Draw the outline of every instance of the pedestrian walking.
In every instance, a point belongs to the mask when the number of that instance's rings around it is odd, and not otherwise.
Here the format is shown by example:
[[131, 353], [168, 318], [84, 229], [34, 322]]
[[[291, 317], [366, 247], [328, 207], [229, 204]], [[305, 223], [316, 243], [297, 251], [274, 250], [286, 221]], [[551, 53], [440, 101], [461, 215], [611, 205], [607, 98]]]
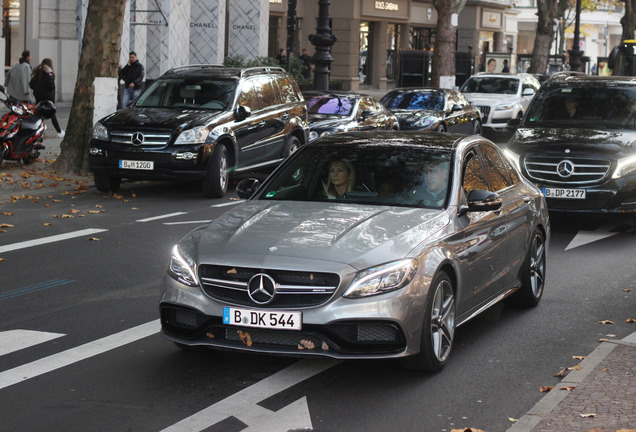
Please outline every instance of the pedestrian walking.
[[[45, 58], [34, 70], [29, 84], [33, 92], [36, 103], [46, 100], [53, 102], [55, 102], [55, 75], [53, 65], [53, 61], [49, 58]], [[60, 126], [55, 113], [51, 118], [52, 123], [59, 137], [64, 137], [65, 131]]]
[[299, 57], [302, 63], [302, 74], [303, 78], [310, 79], [311, 77], [311, 71], [312, 67], [311, 58], [308, 54], [307, 48], [303, 48]]
[[29, 82], [31, 78], [32, 70], [30, 63], [31, 54], [29, 50], [23, 51], [18, 63], [11, 68], [7, 73], [5, 77], [5, 86], [7, 94], [19, 101], [24, 102], [32, 102], [30, 87], [29, 89]]
[[124, 81], [124, 89], [122, 97], [122, 107], [128, 107], [129, 103], [139, 96], [141, 92], [144, 75], [144, 67], [139, 61], [135, 52], [131, 51], [129, 54], [129, 59], [127, 65], [122, 68], [119, 73], [119, 78]]

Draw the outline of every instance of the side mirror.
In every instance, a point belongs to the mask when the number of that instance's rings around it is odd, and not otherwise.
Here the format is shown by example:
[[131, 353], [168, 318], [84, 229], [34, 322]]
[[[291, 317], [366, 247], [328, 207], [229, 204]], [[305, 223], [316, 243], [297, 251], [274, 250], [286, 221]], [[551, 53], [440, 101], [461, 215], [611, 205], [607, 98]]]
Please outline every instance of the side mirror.
[[239, 105], [235, 110], [234, 112], [234, 116], [236, 121], [241, 121], [245, 119], [251, 115], [251, 109], [248, 107], [243, 105]]
[[467, 199], [468, 203], [467, 207], [463, 205], [460, 209], [460, 215], [470, 212], [478, 212], [495, 211], [500, 209], [502, 205], [502, 198], [496, 193], [484, 190], [472, 190], [469, 194]]
[[523, 89], [522, 95], [525, 96], [532, 96], [535, 94], [535, 90], [532, 88], [530, 87], [526, 87], [528, 88]]
[[364, 119], [368, 118], [369, 117], [373, 114], [372, 111], [368, 110], [363, 110], [361, 113], [361, 118]]
[[240, 181], [237, 185], [236, 190], [238, 196], [244, 199], [248, 199], [254, 195], [259, 186], [259, 180], [252, 178], [247, 178], [249, 179], [244, 179]]
[[460, 105], [456, 104], [455, 103], [452, 107], [452, 112], [461, 111], [462, 109], [462, 107]]

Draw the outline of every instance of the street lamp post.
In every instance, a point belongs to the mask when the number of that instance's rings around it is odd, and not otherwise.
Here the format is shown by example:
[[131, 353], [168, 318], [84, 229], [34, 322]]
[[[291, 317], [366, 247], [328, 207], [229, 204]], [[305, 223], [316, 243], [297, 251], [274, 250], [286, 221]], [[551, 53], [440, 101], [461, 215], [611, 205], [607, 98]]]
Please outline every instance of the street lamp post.
[[576, 71], [580, 71], [582, 65], [581, 58], [584, 53], [580, 50], [579, 43], [580, 24], [581, 6], [581, 0], [576, 0], [576, 8], [575, 23], [574, 38], [572, 50], [569, 51], [570, 58], [570, 62], [569, 62], [571, 70]]
[[314, 88], [317, 90], [329, 90], [330, 65], [333, 61], [330, 51], [331, 46], [336, 42], [337, 38], [332, 34], [329, 21], [329, 12], [330, 0], [318, 0], [319, 7], [316, 33], [309, 35], [309, 40], [316, 48], [312, 60], [315, 66], [314, 73]]

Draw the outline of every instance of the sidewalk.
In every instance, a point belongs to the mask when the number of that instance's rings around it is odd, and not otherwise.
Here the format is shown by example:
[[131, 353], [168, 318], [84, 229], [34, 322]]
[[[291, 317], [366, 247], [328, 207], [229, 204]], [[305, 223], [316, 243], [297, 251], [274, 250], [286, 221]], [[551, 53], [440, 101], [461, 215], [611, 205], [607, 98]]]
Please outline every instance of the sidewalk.
[[[82, 190], [93, 184], [92, 175], [80, 176], [69, 174], [59, 174], [53, 170], [52, 163], [59, 156], [62, 139], [58, 136], [49, 119], [45, 121], [47, 127], [44, 140], [45, 149], [41, 151], [38, 159], [32, 165], [24, 165], [17, 161], [3, 161], [0, 165], [0, 205], [19, 199], [27, 199], [33, 196], [50, 195], [57, 195]], [[61, 102], [56, 104], [58, 120], [62, 129], [66, 130], [71, 106], [71, 102]], [[5, 107], [0, 108], [1, 113], [7, 112]]]
[[509, 428], [507, 432], [616, 432], [636, 432], [636, 331], [622, 340], [612, 340], [602, 343], [580, 363], [581, 370], [573, 370], [526, 414]]

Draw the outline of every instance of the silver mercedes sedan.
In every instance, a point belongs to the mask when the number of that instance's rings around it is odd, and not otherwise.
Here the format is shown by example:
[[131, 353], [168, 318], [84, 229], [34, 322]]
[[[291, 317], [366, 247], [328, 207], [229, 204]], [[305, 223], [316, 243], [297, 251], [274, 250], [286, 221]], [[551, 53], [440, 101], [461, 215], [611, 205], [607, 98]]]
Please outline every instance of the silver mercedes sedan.
[[455, 328], [504, 298], [518, 306], [533, 307], [539, 303], [545, 286], [546, 257], [551, 228], [545, 199], [537, 188], [522, 178], [494, 144], [479, 136], [411, 132], [377, 131], [339, 134], [319, 139], [295, 152], [261, 184], [253, 178], [240, 181], [236, 191], [245, 200], [208, 224], [192, 231], [175, 246], [163, 284], [160, 310], [163, 335], [183, 348], [204, 346], [225, 349], [305, 356], [324, 356], [342, 359], [368, 359], [397, 358], [406, 369], [437, 371], [444, 367], [452, 350]]

